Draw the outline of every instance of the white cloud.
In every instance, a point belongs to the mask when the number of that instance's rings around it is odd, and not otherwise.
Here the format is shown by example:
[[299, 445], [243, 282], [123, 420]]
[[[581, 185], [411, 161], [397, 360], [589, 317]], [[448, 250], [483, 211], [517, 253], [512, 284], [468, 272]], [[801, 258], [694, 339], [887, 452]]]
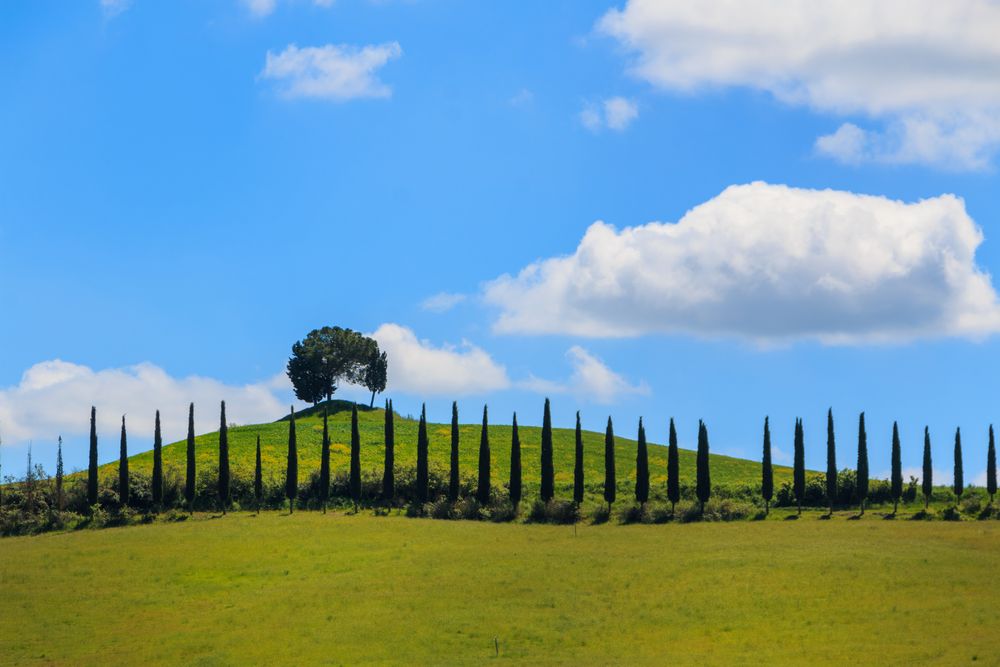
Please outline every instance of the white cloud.
[[427, 341], [418, 339], [411, 329], [394, 323], [384, 323], [371, 335], [388, 355], [388, 390], [417, 395], [446, 395], [455, 396], [486, 393], [507, 388], [510, 384], [505, 368], [493, 360], [488, 353], [466, 341], [458, 347], [447, 345], [436, 347]]
[[596, 132], [604, 128], [622, 132], [638, 117], [638, 107], [635, 102], [623, 97], [612, 97], [604, 100], [599, 104], [587, 103], [579, 114], [579, 119], [582, 125], [589, 130]]
[[343, 101], [360, 98], [386, 98], [391, 96], [391, 88], [376, 77], [378, 70], [391, 60], [401, 57], [402, 49], [398, 43], [392, 42], [379, 45], [368, 45], [360, 48], [349, 45], [331, 45], [300, 48], [293, 44], [280, 53], [267, 52], [265, 66], [259, 77], [280, 82], [282, 95], [290, 98], [305, 97]]
[[105, 17], [109, 19], [121, 14], [129, 8], [131, 4], [131, 0], [100, 0], [100, 6]]
[[742, 2], [715, 0], [691, 3], [680, 0], [629, 0], [623, 9], [612, 9], [598, 23], [598, 30], [616, 38], [634, 57], [632, 73], [663, 89], [684, 92], [742, 86], [768, 92], [783, 102], [841, 115], [854, 114], [886, 122], [883, 130], [863, 130], [863, 135], [842, 129], [824, 138], [816, 145], [819, 152], [850, 162], [863, 161], [931, 164], [960, 169], [984, 168], [1000, 144], [1000, 5], [989, 0], [874, 0], [844, 3], [836, 0], [749, 0]]
[[443, 313], [450, 310], [467, 299], [465, 294], [456, 293], [440, 292], [425, 299], [421, 304], [421, 308], [428, 311], [438, 313]]
[[588, 399], [600, 404], [612, 404], [623, 395], [648, 394], [650, 389], [644, 382], [634, 386], [621, 375], [611, 369], [601, 360], [579, 346], [573, 346], [565, 353], [573, 368], [573, 373], [566, 382], [555, 382], [532, 376], [518, 384], [523, 388], [543, 394], [570, 393], [582, 399]]
[[280, 384], [277, 376], [259, 383], [232, 386], [214, 379], [196, 376], [174, 378], [152, 363], [99, 370], [57, 359], [36, 364], [26, 371], [18, 384], [0, 390], [0, 432], [5, 444], [22, 443], [32, 439], [54, 442], [58, 435], [69, 436], [88, 434], [91, 405], [96, 406], [99, 432], [117, 434], [122, 414], [127, 414], [130, 426], [151, 438], [155, 410], [160, 409], [164, 438], [171, 442], [186, 435], [189, 402], [195, 402], [196, 426], [199, 433], [217, 430], [220, 401], [227, 400], [227, 421], [238, 423], [259, 423], [276, 419], [285, 413], [288, 407], [275, 393], [290, 388], [287, 378]]
[[494, 330], [503, 333], [541, 333], [604, 337], [634, 336], [650, 333], [685, 333], [703, 336], [737, 336], [768, 344], [807, 338], [833, 344], [893, 342], [921, 337], [959, 336], [980, 337], [1000, 330], [1000, 306], [990, 279], [975, 263], [975, 253], [983, 234], [967, 214], [962, 200], [950, 194], [910, 203], [841, 191], [800, 189], [758, 182], [732, 187], [686, 213], [677, 224], [655, 222], [619, 231], [600, 221], [590, 226], [572, 255], [535, 261], [515, 276], [505, 275], [484, 286], [485, 301], [501, 309]]
[[512, 107], [523, 108], [528, 107], [534, 102], [534, 95], [532, 91], [526, 88], [522, 88], [507, 101]]
[[[250, 14], [255, 18], [262, 18], [268, 16], [274, 12], [277, 6], [278, 0], [241, 0], [241, 3]], [[313, 0], [312, 4], [316, 6], [326, 8], [330, 7], [334, 4], [334, 0]]]

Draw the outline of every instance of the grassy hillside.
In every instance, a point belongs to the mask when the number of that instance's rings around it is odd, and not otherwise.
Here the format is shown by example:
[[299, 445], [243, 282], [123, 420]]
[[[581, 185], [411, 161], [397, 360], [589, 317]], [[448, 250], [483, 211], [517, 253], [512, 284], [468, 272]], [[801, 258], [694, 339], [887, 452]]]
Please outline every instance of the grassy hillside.
[[965, 523], [864, 520], [818, 521], [818, 512], [802, 520], [654, 526], [550, 526], [438, 521], [357, 515], [269, 512], [259, 517], [246, 513], [167, 524], [5, 539], [0, 546], [0, 653], [3, 664], [185, 664], [189, 665], [415, 663], [477, 664], [495, 657], [494, 636], [500, 645], [500, 659], [532, 664], [851, 664], [876, 659], [883, 664], [995, 664], [1000, 651], [1000, 579], [996, 575], [1000, 522]]
[[[234, 476], [252, 477], [256, 437], [261, 436], [263, 475], [276, 483], [284, 479], [287, 453], [288, 422], [283, 419], [273, 423], [234, 427], [229, 429], [230, 459]], [[310, 408], [297, 415], [296, 428], [301, 481], [319, 468], [322, 431], [322, 409]], [[359, 414], [362, 471], [381, 477], [384, 457], [383, 409], [365, 410]], [[332, 475], [349, 470], [350, 442], [350, 403], [332, 400], [330, 422]], [[711, 474], [714, 485], [760, 484], [760, 462], [712, 454]], [[553, 438], [557, 494], [570, 498], [572, 491], [575, 435], [573, 429], [553, 429]], [[620, 493], [631, 493], [635, 471], [636, 443], [634, 439], [635, 424], [618, 424], [616, 434], [616, 466]], [[526, 496], [537, 495], [540, 471], [540, 428], [523, 426], [519, 430], [522, 448], [523, 474]], [[492, 454], [492, 478], [495, 486], [505, 485], [509, 477], [511, 430], [510, 424], [490, 424], [489, 431]], [[604, 434], [584, 431], [585, 479], [592, 492], [599, 493], [604, 480]], [[396, 466], [401, 469], [415, 467], [418, 422], [396, 414]], [[481, 423], [460, 425], [460, 467], [463, 477], [475, 477], [477, 468]], [[428, 424], [430, 467], [446, 475], [450, 448], [450, 424]], [[196, 437], [197, 465], [200, 470], [218, 470], [218, 432], [213, 432]], [[651, 444], [649, 449], [651, 489], [665, 490], [667, 447]], [[179, 476], [184, 474], [186, 441], [165, 445], [163, 455], [165, 469]], [[695, 484], [695, 451], [680, 450], [680, 470], [682, 483]], [[130, 456], [130, 469], [149, 472], [152, 466], [152, 452]], [[775, 466], [776, 489], [783, 480], [791, 478], [791, 468]], [[110, 478], [117, 474], [117, 463], [104, 465], [102, 474]], [[647, 425], [647, 437], [653, 438], [657, 432]]]

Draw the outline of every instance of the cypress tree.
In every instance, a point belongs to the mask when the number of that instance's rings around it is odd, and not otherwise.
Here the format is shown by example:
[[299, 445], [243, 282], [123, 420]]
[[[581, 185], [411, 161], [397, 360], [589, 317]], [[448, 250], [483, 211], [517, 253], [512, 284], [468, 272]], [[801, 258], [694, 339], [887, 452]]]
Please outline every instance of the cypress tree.
[[901, 456], [901, 448], [898, 430], [898, 424], [894, 421], [893, 428], [891, 456], [891, 494], [894, 504], [894, 508], [893, 515], [897, 514], [899, 501], [902, 495], [903, 480], [902, 479]]
[[195, 498], [196, 490], [195, 440], [194, 413], [194, 406], [192, 401], [189, 406], [189, 412], [188, 427], [186, 447], [186, 469], [185, 492], [185, 499], [188, 505], [189, 513], [193, 513], [193, 506]]
[[929, 434], [929, 429], [925, 425], [923, 457], [922, 491], [925, 501], [925, 511], [929, 506], [929, 502], [931, 498], [933, 489], [933, 476], [931, 450], [931, 442]]
[[487, 505], [490, 500], [491, 478], [490, 480], [491, 471], [490, 467], [491, 463], [490, 450], [488, 435], [488, 421], [487, 408], [484, 404], [483, 418], [479, 454], [477, 501], [482, 505]]
[[298, 462], [294, 407], [290, 407], [290, 413], [285, 487], [286, 497], [289, 502], [289, 506], [290, 514], [294, 512], [294, 507], [298, 489]]
[[765, 502], [765, 514], [769, 516], [769, 505], [773, 497], [773, 471], [772, 462], [771, 441], [769, 427], [769, 418], [765, 417], [763, 437], [762, 472], [762, 487], [761, 485], [762, 497]]
[[357, 404], [355, 403], [352, 408], [351, 429], [351, 447], [350, 470], [350, 489], [355, 511], [357, 513], [362, 491], [361, 482], [360, 459], [360, 437], [358, 421]]
[[96, 429], [96, 408], [92, 406], [90, 424], [89, 456], [88, 479], [88, 505], [92, 506], [97, 504], [98, 500], [98, 443]]
[[858, 451], [856, 479], [856, 492], [860, 508], [860, 514], [863, 515], [865, 510], [865, 502], [868, 494], [869, 478], [867, 444], [867, 440], [865, 426], [864, 411], [859, 416]]
[[637, 444], [636, 472], [635, 493], [636, 501], [642, 506], [648, 501], [649, 483], [648, 453], [645, 432], [641, 416], [638, 429]]
[[544, 402], [543, 421], [541, 439], [541, 483], [540, 494], [543, 502], [548, 503], [554, 496], [554, 476], [552, 430], [550, 408], [550, 402], [547, 397]]
[[711, 492], [709, 448], [707, 429], [701, 420], [699, 420], [699, 429], [697, 459], [697, 470], [696, 491], [698, 499], [701, 505], [701, 512], [704, 513], [704, 507], [710, 497]]
[[259, 514], [260, 507], [262, 503], [263, 497], [262, 467], [261, 458], [261, 452], [260, 437], [258, 433], [256, 440], [256, 455], [254, 479], [254, 493], [256, 514]]
[[385, 446], [383, 480], [383, 500], [390, 504], [394, 498], [395, 493], [394, 474], [394, 413], [391, 399], [386, 403], [384, 425], [384, 438]]
[[575, 438], [574, 471], [574, 503], [578, 506], [583, 503], [584, 493], [584, 477], [583, 454], [583, 443], [580, 414], [577, 410], [576, 417]]
[[954, 481], [953, 488], [956, 498], [956, 503], [959, 501], [964, 490], [964, 482], [961, 443], [960, 428], [957, 428], [955, 436], [954, 457]]
[[615, 456], [615, 442], [611, 417], [609, 416], [606, 429], [605, 440], [605, 471], [604, 498], [608, 505], [609, 513], [616, 496], [616, 479]]
[[127, 440], [124, 414], [122, 418], [120, 449], [119, 474], [119, 494], [120, 502], [122, 507], [128, 507], [129, 503], [129, 473], [127, 447]]
[[679, 456], [677, 436], [673, 418], [670, 418], [669, 427], [669, 441], [667, 471], [667, 491], [668, 499], [671, 504], [671, 512], [673, 515], [676, 504], [680, 498], [679, 469]]
[[321, 461], [319, 485], [320, 487], [319, 491], [322, 511], [325, 515], [327, 504], [329, 499], [330, 483], [330, 444], [328, 424], [328, 407], [325, 405], [323, 415], [323, 428], [321, 446]]
[[225, 406], [225, 401], [221, 401], [220, 416], [219, 445], [218, 490], [219, 500], [223, 514], [226, 514], [230, 499], [230, 472], [228, 438], [228, 426], [226, 421]]
[[452, 408], [451, 429], [451, 441], [450, 456], [449, 479], [449, 492], [448, 497], [450, 502], [454, 503], [458, 500], [460, 487], [459, 466], [459, 431], [457, 402], [453, 402]]
[[997, 488], [996, 453], [995, 448], [993, 428], [991, 423], [989, 430], [989, 438], [988, 445], [986, 478], [987, 488], [987, 492], [990, 499], [989, 503], [992, 505]]
[[483, 409], [483, 429], [479, 437], [479, 485], [476, 491], [476, 500], [478, 500], [480, 505], [487, 505], [490, 501], [490, 444], [489, 427], [486, 412], [486, 407], [484, 404]]
[[422, 404], [421, 414], [418, 429], [417, 456], [416, 483], [417, 500], [421, 506], [428, 501], [428, 486], [429, 482], [428, 477], [428, 439], [426, 421], [425, 405]]
[[522, 481], [521, 458], [521, 448], [517, 420], [515, 411], [513, 416], [512, 429], [512, 437], [510, 461], [510, 475], [509, 492], [510, 500], [516, 511], [522, 498]]
[[155, 414], [153, 453], [152, 488], [152, 499], [154, 508], [159, 509], [163, 501], [163, 480], [162, 457], [162, 441], [160, 417], [158, 409]]
[[64, 468], [62, 454], [62, 439], [59, 435], [58, 442], [56, 472], [56, 485], [57, 507], [59, 512], [64, 511], [64, 493], [63, 488]]
[[832, 408], [828, 408], [827, 435], [827, 459], [826, 482], [826, 492], [829, 508], [829, 517], [833, 515], [834, 506], [838, 491], [835, 438], [834, 425], [832, 414]]
[[802, 423], [801, 419], [796, 419], [794, 434], [794, 457], [793, 480], [793, 490], [796, 498], [798, 515], [801, 515], [802, 509], [802, 503], [805, 492], [804, 438]]

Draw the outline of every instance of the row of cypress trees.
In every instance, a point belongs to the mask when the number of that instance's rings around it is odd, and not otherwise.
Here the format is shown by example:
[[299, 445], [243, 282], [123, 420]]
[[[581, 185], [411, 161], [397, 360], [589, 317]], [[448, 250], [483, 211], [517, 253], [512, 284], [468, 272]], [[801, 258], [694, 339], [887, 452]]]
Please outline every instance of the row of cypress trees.
[[[541, 438], [540, 497], [547, 504], [555, 495], [550, 400], [545, 398]], [[225, 401], [220, 406], [218, 489], [220, 508], [225, 514], [230, 504], [231, 479]], [[385, 448], [382, 495], [387, 502], [395, 497], [395, 451], [394, 412], [391, 399], [385, 405], [384, 441]], [[429, 460], [426, 409], [422, 406], [417, 435], [416, 500], [421, 505], [429, 501]], [[480, 440], [476, 498], [482, 506], [491, 502], [491, 452], [488, 431], [488, 408], [484, 405]], [[703, 509], [711, 494], [710, 460], [707, 427], [699, 420], [696, 466], [696, 496]], [[634, 499], [641, 505], [648, 501], [650, 489], [648, 451], [644, 423], [639, 418]], [[806, 490], [803, 421], [796, 418], [794, 432], [793, 491], [800, 515]], [[867, 440], [864, 412], [859, 415], [856, 493], [860, 511], [863, 515], [869, 487]], [[523, 489], [520, 440], [516, 412], [513, 416], [508, 497], [516, 508], [521, 501]], [[298, 489], [298, 458], [294, 408], [290, 408], [285, 493], [293, 512]], [[356, 404], [352, 409], [349, 487], [355, 510], [361, 500], [360, 437]], [[669, 424], [667, 472], [667, 496], [673, 508], [680, 499], [679, 456], [675, 425], [671, 417]], [[460, 493], [458, 408], [455, 402], [452, 406], [448, 501], [457, 502]], [[609, 509], [616, 499], [615, 437], [610, 415], [605, 431], [605, 464], [604, 499]], [[834, 422], [831, 408], [827, 416], [827, 456], [826, 489], [831, 515], [837, 493], [837, 473]], [[152, 499], [155, 507], [163, 504], [162, 437], [158, 410], [155, 419], [152, 480]], [[328, 412], [324, 409], [319, 486], [321, 505], [325, 513], [330, 487], [330, 447]], [[768, 512], [774, 491], [770, 428], [767, 416], [764, 423], [761, 492]], [[195, 499], [195, 463], [194, 404], [189, 405], [185, 499], [191, 510]], [[890, 490], [896, 513], [903, 488], [898, 424], [893, 423]], [[579, 411], [576, 413], [573, 502], [580, 505], [584, 496], [583, 442]], [[98, 502], [96, 411], [92, 406], [88, 482], [88, 501], [92, 506]], [[129, 476], [126, 425], [123, 415], [121, 429], [118, 489], [121, 505], [129, 505]], [[929, 431], [925, 426], [922, 488], [926, 509], [934, 486]], [[991, 503], [996, 491], [996, 455], [993, 429], [990, 425], [987, 459], [987, 489]], [[954, 493], [959, 500], [964, 489], [960, 429], [956, 430], [954, 453]], [[260, 438], [258, 434], [253, 488], [258, 510], [263, 498]]]
[[[860, 514], [864, 513], [869, 487], [869, 465], [865, 416], [863, 411], [859, 417], [855, 492]], [[802, 503], [805, 493], [804, 437], [801, 419], [796, 419], [794, 434], [793, 487], [799, 515], [802, 510]], [[826, 492], [831, 516], [837, 495], [838, 477], [833, 414], [830, 408], [827, 417], [827, 445]], [[895, 514], [903, 494], [901, 451], [898, 423], [893, 422], [891, 449], [890, 495], [893, 500]], [[774, 492], [769, 421], [766, 417], [764, 423], [761, 490], [768, 510]], [[929, 428], [925, 426], [924, 433], [922, 477], [922, 493], [927, 509], [933, 490], [933, 471]], [[992, 502], [997, 490], [996, 455], [993, 426], [989, 425], [988, 437], [987, 468], [987, 492]], [[964, 488], [963, 461], [961, 443], [961, 430], [956, 428], [954, 444], [954, 467], [953, 490], [957, 500], [961, 499]]]

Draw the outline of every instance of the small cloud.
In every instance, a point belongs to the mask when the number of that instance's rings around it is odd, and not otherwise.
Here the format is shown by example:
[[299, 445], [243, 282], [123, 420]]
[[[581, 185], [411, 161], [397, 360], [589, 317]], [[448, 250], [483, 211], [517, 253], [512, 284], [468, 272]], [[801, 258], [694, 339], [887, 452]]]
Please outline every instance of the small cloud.
[[649, 387], [644, 383], [634, 385], [628, 382], [625, 378], [608, 367], [604, 362], [576, 344], [565, 353], [574, 370], [567, 382], [556, 382], [532, 376], [518, 384], [522, 388], [544, 394], [568, 393], [601, 404], [611, 404], [623, 395], [649, 395]]
[[389, 361], [388, 386], [389, 390], [416, 395], [447, 395], [451, 396], [487, 393], [508, 388], [510, 384], [505, 368], [493, 360], [489, 354], [480, 348], [466, 341], [459, 347], [448, 345], [436, 346], [428, 341], [418, 339], [412, 329], [393, 323], [384, 323], [371, 335], [378, 343], [380, 348], [387, 352]]
[[104, 15], [108, 19], [114, 18], [128, 9], [131, 4], [131, 0], [100, 0], [100, 5]]
[[604, 128], [619, 132], [624, 131], [639, 115], [637, 104], [632, 100], [622, 97], [612, 97], [604, 100], [599, 104], [587, 103], [584, 108], [579, 114], [580, 123], [590, 131], [596, 132]]
[[319, 47], [308, 47], [300, 48], [292, 44], [280, 53], [267, 52], [265, 66], [259, 76], [264, 79], [271, 79], [282, 83], [280, 93], [287, 98], [319, 98], [342, 101], [361, 98], [387, 98], [391, 96], [391, 88], [378, 79], [377, 71], [391, 60], [399, 58], [402, 54], [402, 49], [396, 41], [379, 45], [367, 45], [363, 47], [330, 44]]
[[262, 18], [267, 16], [274, 12], [277, 3], [276, 0], [241, 0], [247, 11], [255, 18]]
[[518, 108], [524, 108], [530, 106], [534, 100], [534, 95], [532, 91], [526, 88], [522, 88], [507, 101], [512, 106]]
[[467, 295], [455, 293], [440, 292], [425, 299], [421, 304], [421, 309], [436, 313], [443, 313], [450, 310], [467, 299]]

